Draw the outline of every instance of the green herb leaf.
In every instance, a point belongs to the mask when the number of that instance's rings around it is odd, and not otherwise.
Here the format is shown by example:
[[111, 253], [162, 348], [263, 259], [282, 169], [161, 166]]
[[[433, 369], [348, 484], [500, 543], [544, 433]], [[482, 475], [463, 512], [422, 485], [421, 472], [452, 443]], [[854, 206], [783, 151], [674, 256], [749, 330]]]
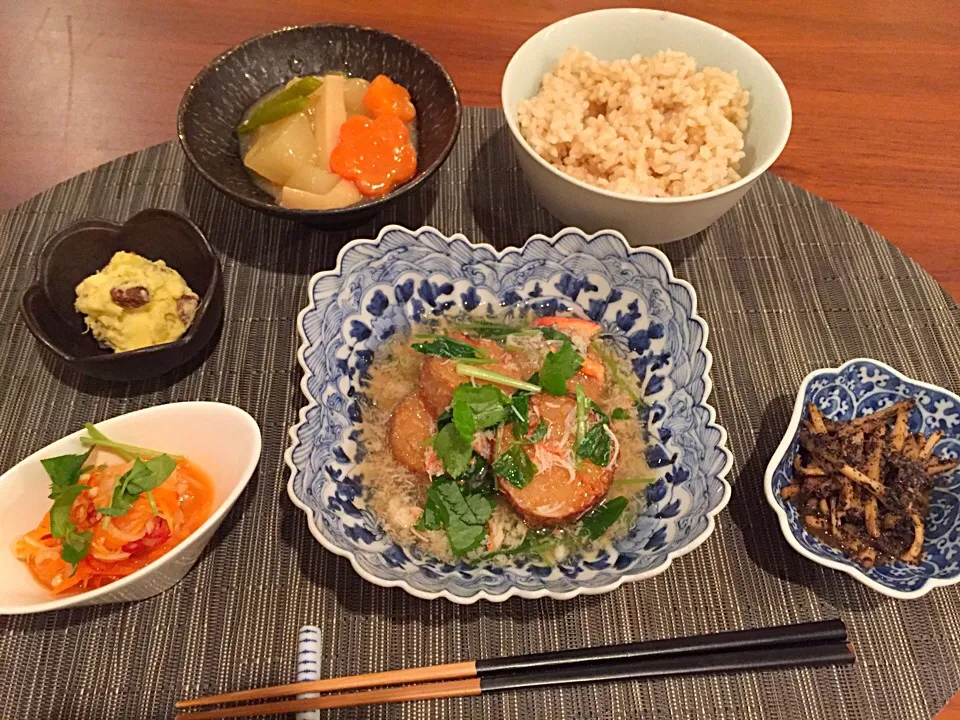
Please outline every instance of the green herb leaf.
[[619, 408], [615, 408], [610, 415], [613, 420], [624, 420], [629, 418], [629, 414], [625, 409]]
[[476, 525], [486, 523], [492, 512], [493, 506], [490, 500], [480, 494], [464, 496], [458, 482], [444, 482], [436, 485], [437, 491], [447, 511], [447, 521], [451, 522], [455, 518], [468, 525]]
[[541, 420], [537, 427], [526, 443], [532, 445], [537, 443], [543, 440], [549, 431], [549, 423], [545, 420], [541, 419]]
[[63, 486], [55, 486], [51, 496], [54, 500], [50, 512], [51, 534], [58, 538], [65, 538], [75, 529], [75, 525], [70, 519], [70, 512], [77, 497], [90, 487], [78, 484]]
[[540, 392], [542, 388], [534, 384], [516, 379], [501, 373], [496, 372], [479, 367], [474, 367], [468, 364], [458, 363], [456, 367], [456, 372], [461, 375], [467, 377], [471, 377], [504, 386], [535, 393]]
[[442, 499], [437, 490], [437, 485], [441, 482], [456, 482], [448, 477], [435, 478], [432, 485], [426, 491], [427, 499], [423, 512], [416, 526], [416, 529], [436, 531], [443, 528], [446, 517], [446, 510]]
[[589, 402], [581, 383], [576, 386], [576, 424], [575, 447], [579, 447], [585, 437], [587, 429]]
[[73, 485], [77, 483], [87, 460], [93, 450], [88, 450], [85, 454], [75, 455], [66, 455], [50, 458], [41, 459], [41, 463], [50, 478], [53, 491], [57, 488]]
[[492, 385], [473, 386], [469, 384], [462, 384], [454, 390], [452, 402], [452, 415], [454, 424], [465, 439], [472, 441], [475, 431], [495, 426], [505, 421], [512, 400], [500, 390]]
[[434, 438], [433, 447], [445, 470], [453, 478], [457, 478], [464, 473], [467, 468], [472, 455], [472, 445], [470, 441], [464, 439], [458, 430], [455, 424], [451, 422], [440, 429]]
[[611, 452], [611, 440], [604, 428], [606, 423], [600, 422], [593, 426], [576, 446], [576, 455], [581, 458], [588, 459], [599, 467], [605, 467], [609, 464]]
[[589, 409], [596, 413], [599, 417], [600, 422], [606, 424], [610, 424], [610, 417], [604, 412], [602, 408], [593, 401], [589, 399], [588, 404]]
[[555, 327], [545, 326], [538, 329], [545, 339], [548, 340], [570, 342], [569, 336], [557, 330]]
[[[532, 393], [527, 390], [517, 390], [511, 397], [512, 406], [511, 411], [514, 418], [513, 423], [513, 435], [515, 439], [520, 440], [524, 438], [529, 430], [529, 404]], [[534, 373], [527, 382], [534, 386], [539, 386], [539, 373]]]
[[527, 328], [521, 327], [481, 320], [481, 321], [458, 323], [454, 325], [455, 329], [459, 330], [475, 337], [498, 340], [502, 340], [508, 336], [520, 333], [526, 334], [531, 331]]
[[433, 355], [448, 359], [467, 358], [480, 358], [484, 357], [478, 349], [467, 343], [446, 336], [441, 336], [431, 342], [415, 343], [410, 346], [418, 352], [428, 355]]
[[161, 455], [146, 462], [136, 458], [133, 467], [118, 479], [115, 484], [110, 506], [100, 508], [99, 512], [104, 515], [111, 516], [120, 516], [127, 513], [141, 493], [147, 492], [159, 486], [170, 476], [176, 467], [176, 461], [168, 455]]
[[532, 529], [527, 531], [523, 539], [519, 544], [512, 547], [499, 550], [486, 554], [479, 559], [484, 560], [498, 556], [531, 555], [535, 555], [544, 558], [546, 554], [556, 548], [561, 543], [550, 529]]
[[452, 422], [452, 410], [448, 408], [437, 418], [436, 423], [438, 429], [442, 429], [446, 425]]
[[551, 352], [545, 357], [539, 374], [540, 378], [540, 384], [543, 390], [553, 395], [560, 396], [566, 395], [566, 381], [577, 373], [581, 368], [583, 361], [582, 357], [576, 351], [570, 342], [565, 342], [557, 351]]
[[490, 496], [495, 492], [496, 486], [495, 474], [490, 463], [485, 458], [474, 452], [467, 469], [460, 479], [464, 492], [471, 494], [475, 493]]
[[598, 539], [617, 521], [627, 506], [628, 502], [626, 498], [620, 496], [604, 502], [591, 510], [581, 518], [583, 533], [592, 540]]
[[443, 476], [435, 478], [427, 493], [427, 503], [417, 525], [418, 530], [438, 530], [445, 527], [453, 555], [461, 556], [473, 550], [481, 544], [486, 534], [486, 524], [493, 511], [493, 501], [481, 494], [464, 494], [459, 484], [450, 477]]
[[447, 527], [447, 536], [454, 556], [463, 556], [481, 545], [486, 535], [486, 525], [469, 525], [452, 518]]
[[168, 453], [118, 442], [111, 440], [91, 423], [86, 423], [85, 428], [88, 436], [80, 438], [80, 443], [87, 447], [99, 446], [110, 450], [124, 460], [130, 461], [137, 457], [144, 458], [149, 458], [167, 454], [176, 460], [183, 460], [183, 456]]
[[462, 438], [468, 442], [472, 443], [477, 428], [474, 420], [474, 416], [468, 404], [464, 402], [454, 402], [451, 408], [452, 412], [452, 421]]
[[75, 527], [71, 527], [69, 531], [62, 541], [61, 552], [62, 559], [71, 564], [75, 574], [78, 564], [87, 556], [93, 533], [90, 529], [82, 532], [77, 532]]
[[504, 478], [517, 488], [524, 488], [533, 478], [537, 472], [537, 468], [522, 447], [515, 445], [496, 459], [493, 464], [493, 469], [496, 474]]
[[512, 430], [514, 438], [519, 440], [525, 437], [529, 429], [529, 411], [530, 393], [523, 391], [516, 391], [511, 398], [511, 412], [513, 416]]

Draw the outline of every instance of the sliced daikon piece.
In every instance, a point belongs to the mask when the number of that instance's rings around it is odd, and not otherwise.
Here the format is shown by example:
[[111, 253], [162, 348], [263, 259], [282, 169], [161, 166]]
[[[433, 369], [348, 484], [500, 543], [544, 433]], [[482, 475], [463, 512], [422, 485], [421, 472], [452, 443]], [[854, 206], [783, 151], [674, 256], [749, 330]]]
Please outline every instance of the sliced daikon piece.
[[338, 175], [313, 165], [304, 165], [297, 169], [287, 180], [285, 185], [291, 188], [319, 195], [327, 194], [343, 179]]
[[346, 113], [348, 117], [355, 115], [371, 115], [363, 103], [363, 97], [366, 93], [370, 83], [366, 80], [362, 78], [348, 78], [345, 80], [344, 93], [344, 98]]
[[297, 209], [316, 210], [327, 210], [345, 207], [360, 201], [362, 196], [354, 183], [347, 180], [342, 179], [330, 192], [320, 195], [285, 186], [281, 191], [280, 204], [284, 207]]
[[317, 165], [325, 170], [329, 170], [329, 158], [331, 152], [338, 142], [340, 129], [347, 117], [344, 102], [345, 76], [336, 74], [329, 74], [323, 77], [323, 84], [320, 89], [311, 96], [311, 101], [314, 105], [314, 127], [316, 142], [318, 148]]
[[263, 128], [254, 144], [244, 157], [244, 163], [248, 168], [274, 183], [284, 185], [287, 181], [299, 168], [313, 164], [317, 154], [317, 146], [315, 137], [310, 128], [310, 123], [305, 114], [301, 112], [282, 119]]

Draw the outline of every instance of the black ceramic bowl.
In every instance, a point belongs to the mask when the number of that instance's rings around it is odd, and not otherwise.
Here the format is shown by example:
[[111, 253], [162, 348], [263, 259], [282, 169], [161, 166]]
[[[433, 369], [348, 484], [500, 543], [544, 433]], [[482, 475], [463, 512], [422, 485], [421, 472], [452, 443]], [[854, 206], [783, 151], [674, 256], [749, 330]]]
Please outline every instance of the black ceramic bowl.
[[[130, 381], [159, 376], [187, 362], [199, 353], [215, 334], [223, 315], [223, 294], [220, 263], [200, 229], [188, 219], [171, 211], [154, 209], [141, 212], [122, 225], [102, 220], [81, 221], [57, 233], [47, 242], [38, 259], [36, 279], [21, 298], [21, 312], [30, 330], [44, 347], [63, 362], [85, 374], [107, 380]], [[118, 249], [134, 252], [152, 260], [161, 259], [180, 274], [201, 298], [194, 321], [183, 336], [174, 342], [132, 351], [116, 353], [102, 348], [87, 330], [82, 315], [75, 310], [75, 288], [81, 281], [104, 267]]]
[[[203, 177], [217, 189], [237, 201], [267, 213], [323, 227], [348, 227], [364, 222], [398, 197], [417, 190], [446, 160], [458, 135], [461, 117], [459, 94], [452, 80], [438, 61], [420, 47], [389, 33], [370, 28], [349, 25], [321, 24], [286, 28], [245, 41], [214, 59], [194, 80], [181, 101], [178, 118], [178, 138], [187, 157]], [[341, 72], [371, 80], [381, 73], [408, 89], [417, 112], [417, 139], [418, 169], [413, 178], [381, 198], [345, 208], [326, 211], [300, 210], [280, 207], [252, 182], [241, 160], [235, 128], [246, 111], [265, 94], [296, 76]]]

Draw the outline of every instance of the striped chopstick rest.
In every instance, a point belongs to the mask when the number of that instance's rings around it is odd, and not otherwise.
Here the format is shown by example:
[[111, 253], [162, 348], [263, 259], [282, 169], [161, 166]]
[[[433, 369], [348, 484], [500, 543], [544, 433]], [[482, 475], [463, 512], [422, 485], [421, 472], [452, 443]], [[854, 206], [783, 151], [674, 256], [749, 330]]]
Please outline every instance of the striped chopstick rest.
[[[298, 635], [296, 663], [296, 682], [308, 682], [320, 680], [320, 654], [322, 631], [318, 626], [306, 625], [300, 628]], [[309, 710], [296, 713], [296, 720], [321, 720], [321, 710]], [[297, 698], [314, 698], [319, 696], [315, 693], [297, 695]]]

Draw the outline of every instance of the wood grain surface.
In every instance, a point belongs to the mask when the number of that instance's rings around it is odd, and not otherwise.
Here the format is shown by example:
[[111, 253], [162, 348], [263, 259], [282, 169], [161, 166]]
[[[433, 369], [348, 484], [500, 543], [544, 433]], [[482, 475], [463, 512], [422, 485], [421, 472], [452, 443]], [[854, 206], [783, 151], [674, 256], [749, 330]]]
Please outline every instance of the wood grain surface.
[[[3, 0], [0, 17], [0, 208], [9, 208], [52, 185], [113, 158], [174, 137], [176, 111], [183, 90], [208, 60], [245, 38], [286, 25], [320, 22], [349, 22], [376, 26], [408, 38], [428, 49], [449, 69], [467, 104], [498, 106], [500, 77], [513, 51], [536, 30], [565, 16], [611, 4], [581, 0], [449, 0], [325, 2], [318, 0], [164, 0]], [[773, 171], [842, 207], [887, 237], [925, 267], [955, 299], [960, 297], [960, 17], [952, 0], [729, 0], [664, 2], [659, 7], [699, 17], [733, 32], [765, 55], [781, 74], [795, 106], [791, 141]]]

